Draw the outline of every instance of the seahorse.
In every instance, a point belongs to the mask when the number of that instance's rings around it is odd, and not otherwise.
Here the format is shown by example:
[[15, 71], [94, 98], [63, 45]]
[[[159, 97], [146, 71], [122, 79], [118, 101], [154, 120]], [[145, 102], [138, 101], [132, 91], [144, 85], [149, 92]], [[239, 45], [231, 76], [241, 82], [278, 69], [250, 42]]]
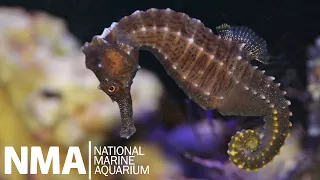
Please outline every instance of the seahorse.
[[105, 28], [102, 34], [94, 36], [90, 43], [86, 42], [82, 48], [86, 58], [86, 67], [94, 72], [100, 83], [99, 88], [106, 93], [112, 100], [117, 102], [120, 110], [121, 120], [120, 136], [127, 139], [136, 132], [133, 119], [132, 101], [130, 90], [134, 77], [140, 66], [138, 59], [140, 49], [147, 50], [154, 54], [164, 67], [168, 75], [170, 75], [187, 96], [203, 109], [217, 109], [222, 115], [255, 116], [263, 116], [265, 123], [263, 130], [260, 134], [252, 130], [244, 130], [235, 134], [231, 139], [227, 153], [232, 161], [240, 168], [247, 170], [256, 170], [263, 167], [273, 159], [280, 151], [292, 125], [289, 119], [292, 114], [289, 110], [290, 101], [285, 100], [285, 92], [279, 89], [280, 84], [274, 82], [275, 77], [268, 77], [256, 66], [252, 66], [250, 61], [254, 59], [266, 64], [268, 57], [266, 42], [250, 29], [244, 26], [230, 26], [226, 24], [217, 27], [217, 34], [213, 33], [211, 29], [204, 26], [202, 22], [183, 13], [168, 9], [156, 9], [152, 8], [145, 11], [136, 11], [129, 16], [125, 16], [117, 23], [113, 22], [109, 28]]

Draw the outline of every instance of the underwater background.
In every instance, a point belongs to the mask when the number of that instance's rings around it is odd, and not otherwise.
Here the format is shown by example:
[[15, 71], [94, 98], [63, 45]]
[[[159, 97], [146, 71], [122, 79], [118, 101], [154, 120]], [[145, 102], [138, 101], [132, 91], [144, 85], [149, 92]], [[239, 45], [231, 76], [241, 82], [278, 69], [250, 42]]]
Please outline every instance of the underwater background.
[[[115, 175], [111, 176], [95, 175], [92, 179], [200, 179], [227, 180], [320, 180], [320, 98], [320, 1], [214, 1], [168, 0], [156, 1], [138, 0], [134, 1], [114, 0], [36, 0], [30, 1], [0, 0], [0, 180], [88, 179], [74, 172], [69, 175], [20, 175], [16, 173], [4, 176], [4, 147], [41, 146], [45, 152], [51, 146], [59, 146], [61, 157], [64, 161], [68, 146], [79, 146], [86, 152], [88, 140], [96, 145], [115, 146], [141, 146], [145, 155], [137, 158], [136, 163], [150, 166], [150, 175]], [[276, 81], [281, 83], [281, 89], [288, 92], [287, 97], [292, 103], [290, 109], [293, 113], [293, 131], [279, 154], [267, 167], [254, 172], [247, 172], [239, 169], [228, 159], [227, 150], [231, 136], [238, 130], [260, 128], [263, 124], [262, 117], [221, 116], [220, 112], [203, 110], [186, 97], [184, 93], [167, 74], [162, 66], [150, 52], [140, 51], [140, 67], [132, 87], [134, 119], [137, 126], [137, 132], [128, 140], [119, 137], [120, 118], [117, 104], [112, 102], [109, 97], [97, 88], [99, 83], [94, 74], [85, 67], [85, 58], [81, 50], [83, 43], [91, 40], [94, 35], [101, 34], [104, 28], [137, 10], [145, 10], [151, 8], [170, 8], [201, 20], [207, 27], [214, 28], [223, 23], [248, 26], [267, 41], [272, 61], [268, 64], [253, 63], [266, 70], [266, 74], [276, 77]]]

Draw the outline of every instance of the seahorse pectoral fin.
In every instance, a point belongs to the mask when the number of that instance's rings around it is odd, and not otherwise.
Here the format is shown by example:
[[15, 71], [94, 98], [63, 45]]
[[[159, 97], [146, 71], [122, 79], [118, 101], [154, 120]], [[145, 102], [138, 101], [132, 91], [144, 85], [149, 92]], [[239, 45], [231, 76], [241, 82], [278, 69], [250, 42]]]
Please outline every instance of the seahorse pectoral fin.
[[267, 45], [266, 41], [260, 37], [251, 29], [247, 27], [243, 26], [231, 26], [227, 24], [223, 24], [219, 26], [216, 29], [220, 36], [224, 39], [231, 39], [239, 44], [239, 46], [247, 51], [250, 58], [255, 59], [265, 64], [268, 64], [269, 58], [268, 52]]
[[121, 124], [120, 137], [124, 138], [128, 138], [127, 139], [136, 132], [136, 130], [133, 119], [132, 101], [131, 94], [129, 93], [124, 96], [120, 98], [122, 99], [117, 100], [118, 105], [120, 110], [121, 118]]

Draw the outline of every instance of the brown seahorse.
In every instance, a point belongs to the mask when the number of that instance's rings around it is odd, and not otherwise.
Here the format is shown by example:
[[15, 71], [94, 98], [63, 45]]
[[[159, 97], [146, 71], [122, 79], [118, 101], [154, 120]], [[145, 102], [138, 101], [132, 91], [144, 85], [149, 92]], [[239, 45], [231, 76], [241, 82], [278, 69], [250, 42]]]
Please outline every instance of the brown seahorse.
[[263, 71], [258, 70], [256, 66], [250, 65], [250, 60], [255, 59], [264, 63], [267, 59], [267, 49], [265, 41], [258, 36], [249, 28], [242, 26], [231, 26], [224, 24], [217, 28], [218, 35], [214, 34], [211, 29], [207, 28], [198, 20], [190, 17], [185, 14], [168, 9], [159, 10], [153, 8], [146, 11], [137, 11], [132, 14], [121, 19], [118, 23], [114, 23], [99, 36], [94, 36], [91, 43], [85, 43], [82, 49], [86, 56], [86, 66], [93, 71], [100, 82], [100, 88], [114, 101], [118, 103], [121, 115], [121, 124], [120, 137], [128, 138], [136, 132], [132, 116], [132, 101], [130, 91], [131, 85], [138, 69], [138, 53], [140, 49], [148, 50], [154, 54], [177, 84], [184, 91], [187, 96], [204, 109], [216, 109], [224, 115], [257, 116], [264, 116], [265, 125], [261, 135], [252, 130], [245, 130], [238, 132], [233, 136], [229, 145], [228, 153], [232, 161], [240, 168], [248, 170], [255, 170], [264, 166], [271, 161], [279, 153], [280, 149], [289, 133], [291, 123], [288, 117], [292, 115], [288, 108], [290, 101], [285, 100], [284, 93], [279, 88], [280, 84], [273, 82], [274, 78], [265, 76]]

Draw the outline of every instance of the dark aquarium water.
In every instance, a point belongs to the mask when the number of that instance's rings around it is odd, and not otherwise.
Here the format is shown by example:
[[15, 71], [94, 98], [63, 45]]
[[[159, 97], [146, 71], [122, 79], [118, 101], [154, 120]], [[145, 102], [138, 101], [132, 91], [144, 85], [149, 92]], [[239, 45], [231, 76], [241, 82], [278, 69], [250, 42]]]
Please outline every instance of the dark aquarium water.
[[1, 0], [0, 8], [0, 180], [85, 179], [140, 179], [160, 179], [263, 180], [320, 180], [320, 150], [320, 45], [319, 2], [285, 1], [199, 1], [167, 0], [161, 1], [85, 0], [54, 1], [50, 0], [18, 1]]

